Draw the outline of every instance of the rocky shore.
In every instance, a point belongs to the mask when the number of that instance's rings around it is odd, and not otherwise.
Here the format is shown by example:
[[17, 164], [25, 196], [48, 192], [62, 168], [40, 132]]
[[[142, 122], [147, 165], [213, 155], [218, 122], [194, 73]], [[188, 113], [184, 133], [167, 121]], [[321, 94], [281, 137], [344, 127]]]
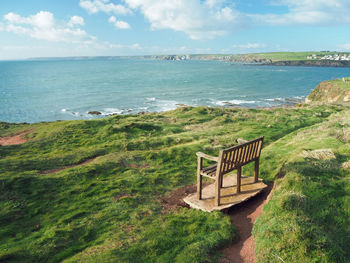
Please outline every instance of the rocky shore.
[[294, 61], [278, 61], [272, 62], [262, 63], [262, 65], [275, 66], [300, 66], [319, 67], [350, 67], [350, 61], [340, 61], [322, 60], [298, 60]]

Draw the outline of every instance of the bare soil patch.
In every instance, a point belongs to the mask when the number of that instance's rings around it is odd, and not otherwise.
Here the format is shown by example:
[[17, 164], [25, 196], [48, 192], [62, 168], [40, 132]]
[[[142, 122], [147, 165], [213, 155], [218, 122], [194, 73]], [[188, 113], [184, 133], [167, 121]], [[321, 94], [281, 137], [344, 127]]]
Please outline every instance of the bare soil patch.
[[47, 174], [54, 173], [70, 168], [76, 167], [78, 166], [82, 166], [90, 163], [95, 160], [98, 156], [97, 156], [95, 157], [94, 157], [90, 159], [86, 160], [83, 162], [76, 164], [68, 166], [64, 166], [59, 168], [47, 170], [40, 173], [41, 174]]
[[246, 201], [227, 210], [226, 212], [230, 215], [232, 224], [237, 228], [238, 234], [238, 241], [221, 250], [221, 252], [223, 255], [219, 262], [222, 263], [256, 263], [255, 256], [254, 247], [255, 247], [253, 238], [251, 234], [252, 229], [253, 225], [257, 218], [261, 215], [264, 205], [268, 202], [270, 198], [270, 194], [274, 184], [270, 184], [263, 191], [256, 196]]
[[[195, 193], [197, 190], [195, 183], [191, 185], [188, 185], [177, 189], [173, 191], [169, 194], [158, 199], [162, 205], [164, 209], [168, 211], [172, 211], [176, 209], [178, 207], [189, 207], [183, 200], [183, 198], [192, 193]], [[203, 183], [203, 187], [209, 184], [210, 183]]]
[[129, 194], [123, 194], [121, 195], [115, 195], [114, 198], [115, 201], [118, 201], [123, 198], [130, 197], [132, 196]]
[[0, 144], [1, 146], [14, 145], [22, 144], [28, 141], [27, 140], [24, 136], [33, 130], [27, 130], [12, 136], [0, 137]]

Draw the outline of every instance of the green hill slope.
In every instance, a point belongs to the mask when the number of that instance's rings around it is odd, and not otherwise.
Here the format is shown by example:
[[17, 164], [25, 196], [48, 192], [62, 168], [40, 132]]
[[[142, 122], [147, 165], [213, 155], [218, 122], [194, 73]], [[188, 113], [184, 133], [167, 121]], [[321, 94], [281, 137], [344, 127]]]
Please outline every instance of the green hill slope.
[[306, 100], [307, 103], [315, 102], [332, 103], [350, 103], [350, 78], [345, 78], [341, 79], [337, 79], [328, 81], [324, 81], [319, 84], [309, 95]]
[[[29, 141], [21, 145], [0, 146], [0, 262], [208, 262], [217, 259], [217, 249], [236, 238], [235, 229], [227, 215], [220, 213], [208, 213], [185, 208], [165, 209], [158, 199], [176, 188], [196, 182], [196, 159], [195, 152], [200, 150], [215, 155], [221, 148], [231, 146], [236, 138], [252, 139], [261, 135], [265, 136], [265, 147], [262, 152], [261, 175], [265, 181], [274, 180], [281, 169], [289, 169], [284, 181], [280, 183], [264, 215], [255, 227], [260, 263], [265, 261], [271, 251], [282, 257], [292, 254], [298, 249], [294, 244], [305, 240], [322, 245], [308, 246], [299, 254], [306, 258], [304, 254], [317, 255], [323, 252], [331, 262], [349, 257], [349, 194], [343, 192], [350, 187], [349, 174], [338, 167], [342, 162], [349, 159], [349, 122], [337, 122], [350, 114], [349, 108], [338, 106], [306, 106], [293, 109], [264, 109], [180, 108], [174, 111], [139, 115], [117, 116], [96, 120], [66, 121], [31, 124], [0, 124], [0, 136], [7, 136], [25, 130], [31, 131], [28, 135]], [[307, 223], [321, 233], [329, 222], [335, 222], [322, 237], [301, 231], [290, 243], [287, 254], [281, 252], [286, 244], [281, 236], [289, 221], [280, 221], [275, 240], [264, 243], [263, 234], [279, 215], [270, 211], [281, 211], [281, 216], [291, 215], [296, 224], [303, 224], [303, 207], [294, 212], [294, 208], [300, 206], [296, 195], [287, 196], [284, 203], [277, 197], [295, 186], [299, 188], [292, 191], [307, 191], [312, 188], [310, 206], [322, 200], [322, 211], [318, 213], [311, 211]], [[323, 148], [332, 148], [338, 158], [313, 169], [313, 163], [298, 156], [300, 151]], [[92, 158], [90, 163], [50, 173], [49, 170], [81, 163]], [[327, 174], [334, 168], [335, 176], [317, 177], [319, 170]], [[342, 233], [339, 239], [329, 231], [337, 226]], [[244, 175], [253, 175], [252, 166], [243, 170]], [[322, 221], [322, 215], [327, 215], [326, 221]], [[331, 204], [330, 212], [325, 208]], [[337, 249], [331, 243], [336, 241]]]
[[277, 180], [277, 186], [270, 201], [265, 207], [264, 212], [254, 226], [254, 237], [258, 262], [286, 262], [349, 262], [350, 256], [350, 168], [350, 112], [347, 110], [334, 115], [326, 121], [307, 128], [296, 131], [280, 139], [266, 147], [264, 154], [274, 160], [278, 160], [283, 162], [281, 173], [284, 177]]

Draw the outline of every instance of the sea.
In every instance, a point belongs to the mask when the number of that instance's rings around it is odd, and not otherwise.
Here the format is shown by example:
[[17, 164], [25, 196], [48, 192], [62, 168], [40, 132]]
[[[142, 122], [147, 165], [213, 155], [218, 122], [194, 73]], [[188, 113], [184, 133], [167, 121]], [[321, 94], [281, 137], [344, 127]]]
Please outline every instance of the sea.
[[[24, 122], [31, 123], [45, 121], [85, 119], [98, 118], [115, 114], [136, 114], [142, 112], [161, 112], [175, 109], [184, 105], [195, 106], [228, 107], [247, 107], [251, 108], [276, 106], [290, 104], [304, 100], [320, 81], [350, 76], [350, 68], [270, 66], [237, 64], [219, 61], [201, 61], [197, 60], [175, 61], [143, 59], [117, 59], [99, 58], [97, 59], [64, 59], [9, 61], [0, 61], [0, 121], [17, 123]], [[89, 111], [98, 111], [102, 115], [90, 115]]]

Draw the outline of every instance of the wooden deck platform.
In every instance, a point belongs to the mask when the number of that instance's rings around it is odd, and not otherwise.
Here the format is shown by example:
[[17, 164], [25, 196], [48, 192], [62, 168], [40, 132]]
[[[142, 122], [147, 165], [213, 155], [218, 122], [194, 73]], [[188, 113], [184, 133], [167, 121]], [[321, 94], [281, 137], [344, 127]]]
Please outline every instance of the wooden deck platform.
[[236, 181], [237, 177], [235, 174], [224, 177], [223, 183], [223, 187], [221, 190], [221, 202], [220, 206], [214, 206], [214, 183], [211, 184], [203, 188], [202, 199], [200, 200], [197, 199], [196, 193], [190, 195], [184, 198], [184, 202], [193, 208], [199, 209], [204, 211], [211, 212], [215, 210], [222, 210], [231, 207], [244, 201], [256, 195], [268, 186], [263, 183], [261, 179], [256, 183], [254, 183], [254, 177], [241, 177], [241, 193], [237, 194], [236, 191]]

